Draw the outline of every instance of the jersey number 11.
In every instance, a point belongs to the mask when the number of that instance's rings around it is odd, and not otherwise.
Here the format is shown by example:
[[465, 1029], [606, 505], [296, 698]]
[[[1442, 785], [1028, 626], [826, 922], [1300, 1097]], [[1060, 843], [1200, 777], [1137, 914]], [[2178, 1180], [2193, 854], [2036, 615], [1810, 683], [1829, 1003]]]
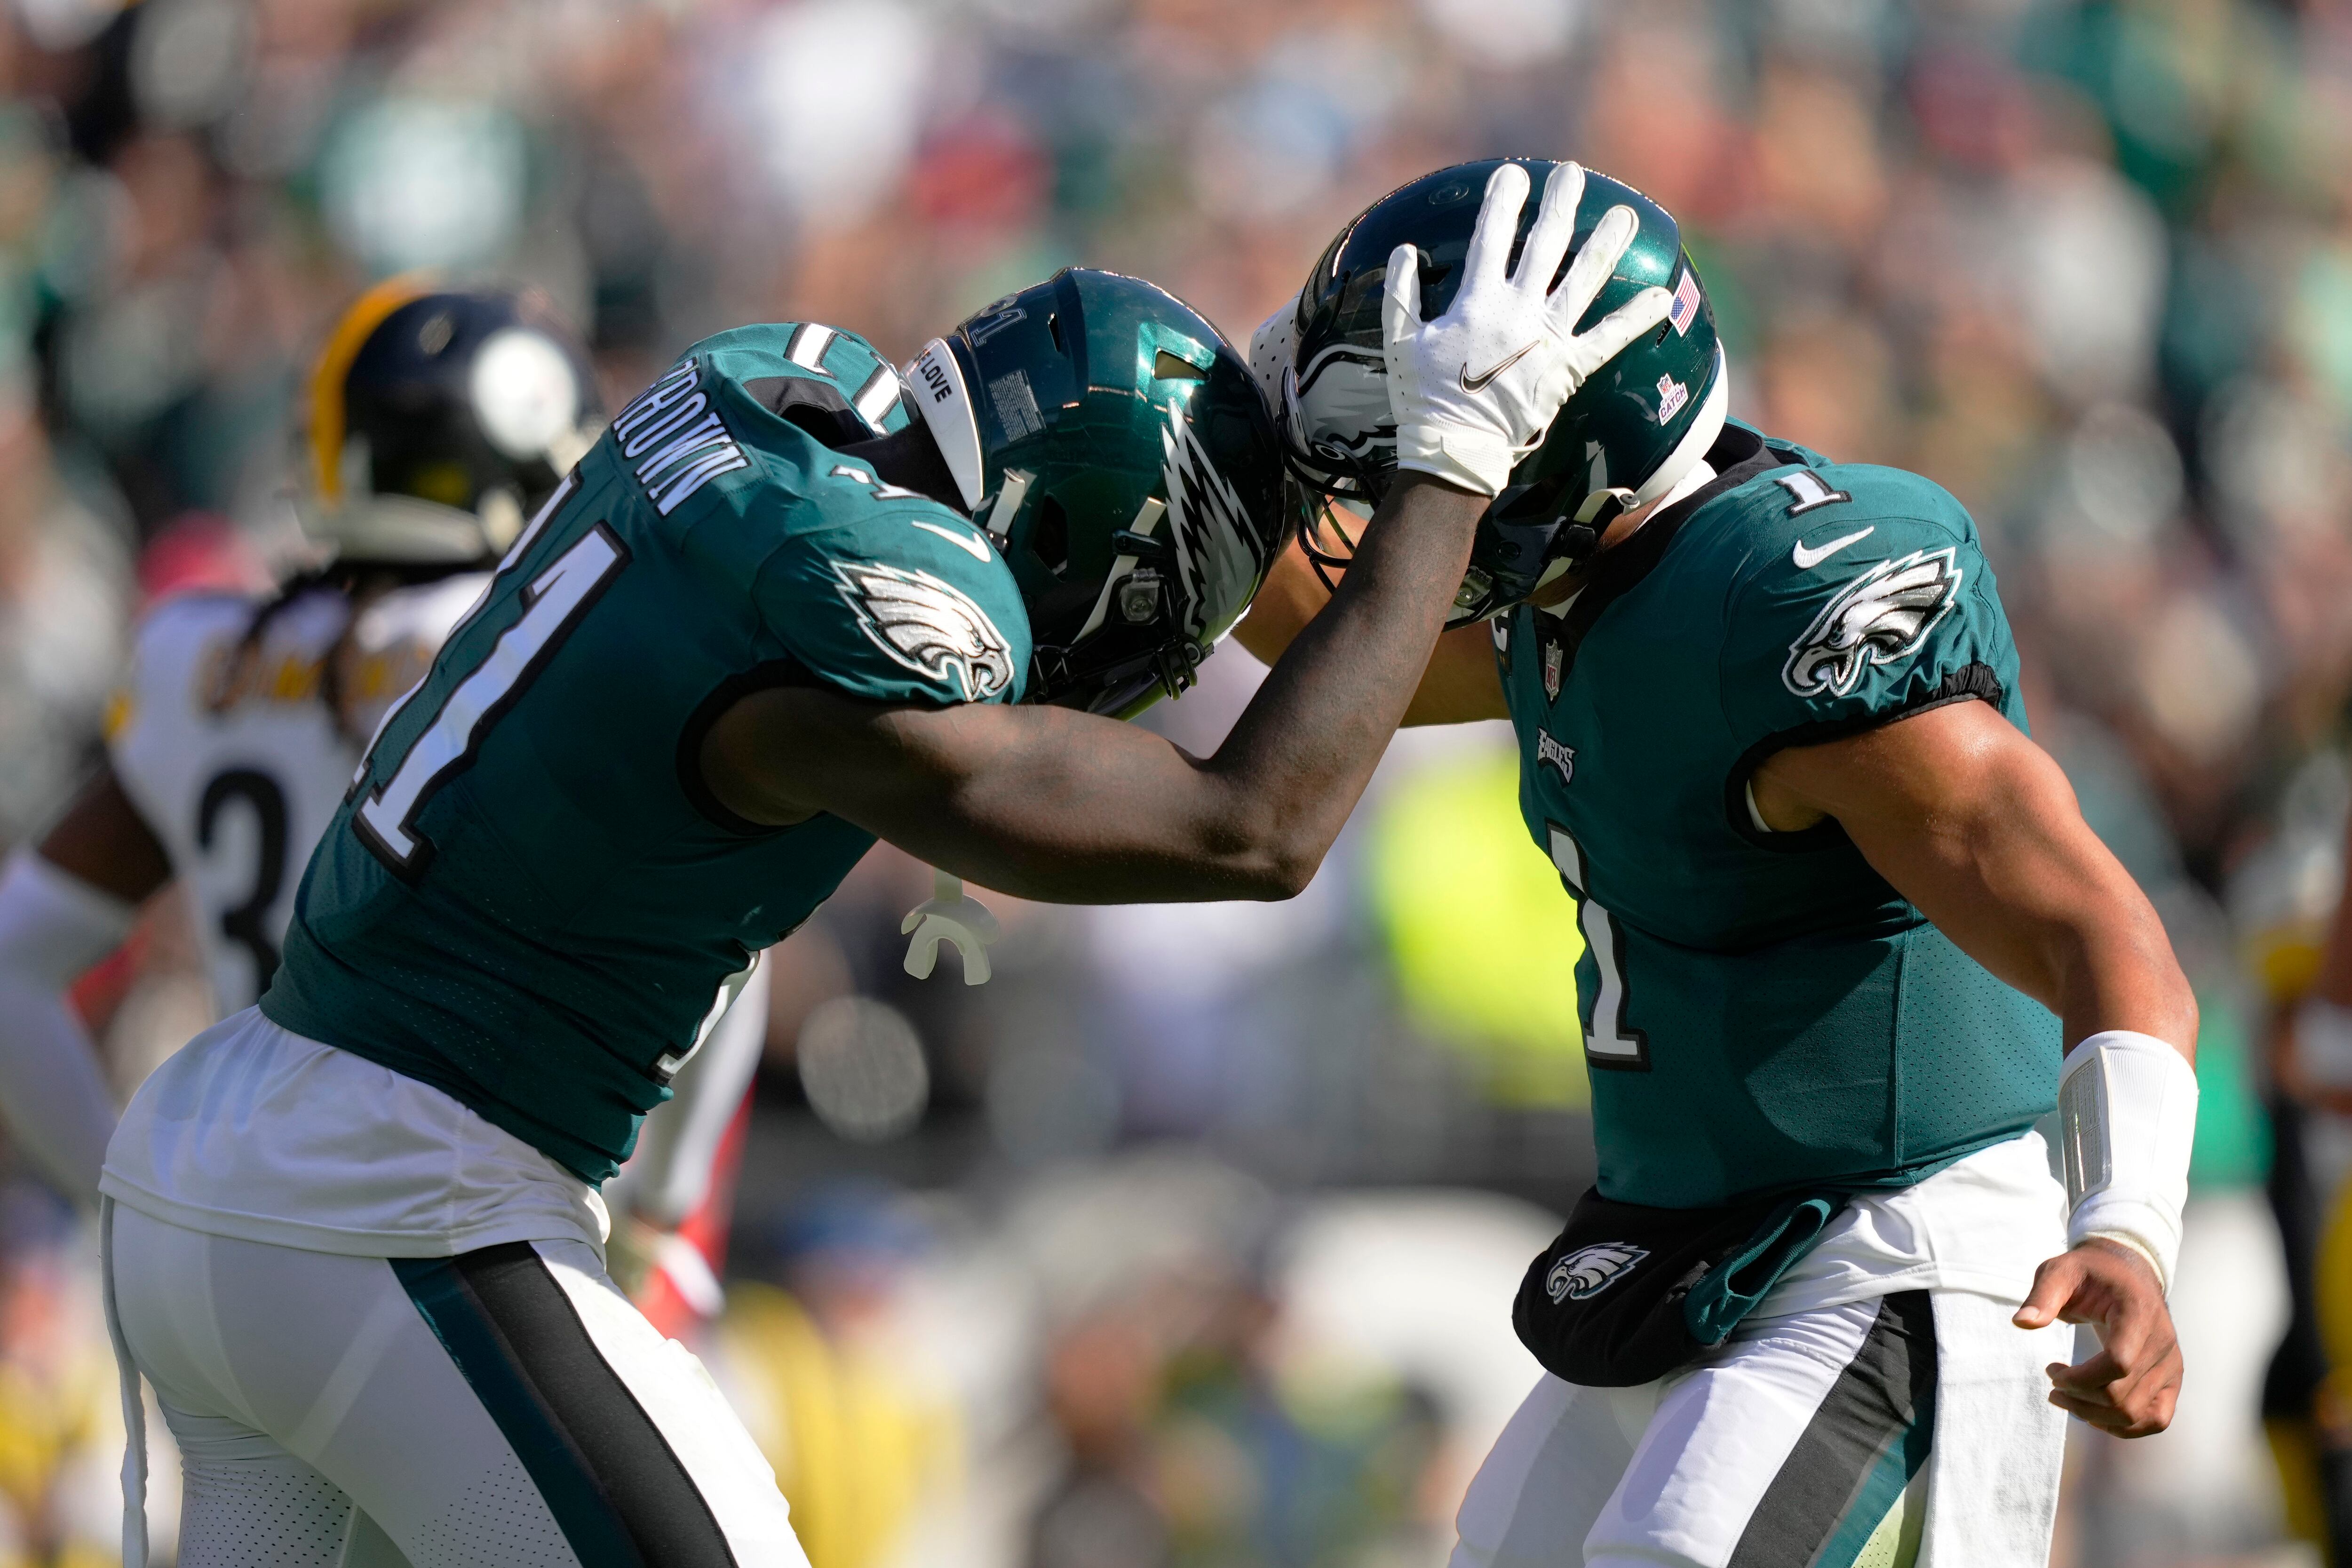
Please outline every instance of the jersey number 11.
[[[630, 555], [625, 546], [603, 522], [597, 522], [521, 591], [522, 615], [503, 633], [471, 673], [449, 689], [435, 720], [417, 735], [394, 773], [366, 795], [353, 817], [354, 829], [382, 862], [403, 878], [415, 878], [428, 861], [434, 846], [415, 827], [415, 818], [436, 789], [470, 762], [492, 726], [512, 707]], [[519, 561], [520, 547], [500, 568], [501, 578]], [[484, 595], [486, 605], [498, 595], [496, 581]], [[373, 771], [373, 757], [362, 765], [362, 778]]]

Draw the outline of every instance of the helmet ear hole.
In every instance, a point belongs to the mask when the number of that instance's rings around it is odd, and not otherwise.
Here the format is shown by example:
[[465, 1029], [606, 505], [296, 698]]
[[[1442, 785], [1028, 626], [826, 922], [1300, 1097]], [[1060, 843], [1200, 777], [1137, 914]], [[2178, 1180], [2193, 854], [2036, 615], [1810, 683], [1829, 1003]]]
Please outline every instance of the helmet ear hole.
[[1157, 379], [1204, 382], [1209, 378], [1206, 371], [1182, 359], [1164, 349], [1156, 352], [1153, 363], [1152, 374]]
[[[973, 453], [986, 483], [974, 486], [972, 510], [1011, 569], [1029, 625], [1034, 652], [1027, 700], [1128, 717], [1158, 692], [1179, 690], [1192, 679], [1185, 644], [1204, 651], [1231, 626], [1284, 542], [1275, 533], [1283, 453], [1265, 396], [1242, 353], [1206, 319], [1152, 284], [1108, 272], [1071, 268], [961, 324], [926, 353], [949, 383], [983, 395], [968, 399]], [[917, 376], [929, 418], [940, 386], [927, 373]]]
[[1057, 576], [1063, 574], [1068, 563], [1068, 522], [1066, 510], [1057, 497], [1049, 495], [1042, 500], [1030, 531], [1028, 548], [1040, 563]]

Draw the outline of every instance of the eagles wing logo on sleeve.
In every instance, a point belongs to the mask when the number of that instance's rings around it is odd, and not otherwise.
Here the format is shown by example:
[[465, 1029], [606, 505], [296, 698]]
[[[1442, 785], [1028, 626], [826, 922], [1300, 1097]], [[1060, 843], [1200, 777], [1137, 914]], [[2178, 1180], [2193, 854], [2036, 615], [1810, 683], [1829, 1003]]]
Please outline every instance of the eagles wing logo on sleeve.
[[1268, 562], [1259, 530], [1232, 484], [1219, 473], [1178, 403], [1170, 404], [1171, 423], [1163, 432], [1165, 502], [1187, 609], [1184, 633], [1204, 647], [1223, 637], [1246, 606]]
[[1784, 685], [1798, 697], [1843, 696], [1853, 690], [1869, 666], [1887, 664], [1911, 654], [1955, 602], [1965, 574], [1956, 566], [1954, 548], [1921, 551], [1874, 566], [1843, 588], [1792, 645], [1783, 673]]
[[841, 590], [868, 638], [898, 664], [935, 680], [955, 684], [968, 701], [984, 700], [1007, 689], [1014, 677], [1010, 644], [984, 610], [969, 595], [931, 574], [876, 563], [839, 563], [835, 568]]
[[1649, 1256], [1647, 1249], [1628, 1243], [1610, 1242], [1586, 1246], [1559, 1259], [1546, 1274], [1546, 1292], [1555, 1305], [1568, 1300], [1583, 1300], [1602, 1291]]

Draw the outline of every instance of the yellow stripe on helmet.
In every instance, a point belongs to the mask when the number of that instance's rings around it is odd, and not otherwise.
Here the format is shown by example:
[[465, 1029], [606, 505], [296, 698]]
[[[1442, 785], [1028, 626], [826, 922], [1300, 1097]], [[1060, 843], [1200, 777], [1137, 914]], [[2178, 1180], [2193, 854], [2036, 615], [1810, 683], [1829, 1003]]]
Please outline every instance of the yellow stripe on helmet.
[[345, 380], [358, 354], [374, 331], [394, 311], [433, 291], [428, 275], [411, 272], [389, 279], [372, 286], [349, 308], [331, 333], [318, 360], [311, 384], [310, 432], [317, 486], [321, 501], [331, 507], [341, 501], [341, 453], [346, 433]]

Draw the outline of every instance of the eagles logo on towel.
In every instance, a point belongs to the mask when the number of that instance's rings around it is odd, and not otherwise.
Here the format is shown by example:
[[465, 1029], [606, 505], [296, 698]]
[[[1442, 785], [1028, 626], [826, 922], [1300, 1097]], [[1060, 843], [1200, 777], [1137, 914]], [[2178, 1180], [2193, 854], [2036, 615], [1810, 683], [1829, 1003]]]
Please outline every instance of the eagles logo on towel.
[[1954, 549], [1917, 552], [1874, 566], [1843, 588], [1791, 646], [1782, 680], [1799, 697], [1844, 696], [1854, 689], [1868, 666], [1887, 664], [1912, 653], [1956, 600], [1964, 574], [1956, 565]]
[[983, 609], [963, 592], [928, 573], [877, 564], [844, 563], [836, 566], [843, 594], [857, 613], [861, 627], [871, 640], [896, 661], [931, 679], [956, 683], [967, 701], [982, 701], [1008, 689], [1014, 676], [1009, 642]]
[[1546, 1291], [1555, 1304], [1567, 1300], [1583, 1300], [1600, 1293], [1649, 1256], [1647, 1249], [1626, 1243], [1612, 1242], [1590, 1245], [1564, 1257], [1553, 1265], [1546, 1279]]

